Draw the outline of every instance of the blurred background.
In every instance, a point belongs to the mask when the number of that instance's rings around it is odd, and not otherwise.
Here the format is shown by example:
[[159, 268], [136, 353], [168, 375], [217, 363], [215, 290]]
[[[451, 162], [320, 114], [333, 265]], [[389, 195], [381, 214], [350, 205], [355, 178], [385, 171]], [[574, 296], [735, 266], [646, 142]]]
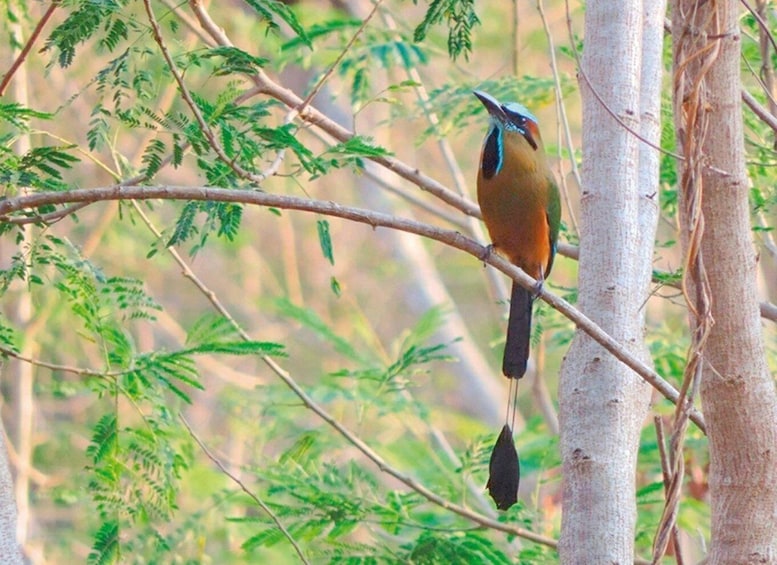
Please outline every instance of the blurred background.
[[[2, 365], [2, 414], [16, 486], [21, 535], [30, 562], [282, 563], [299, 561], [292, 545], [256, 499], [263, 501], [313, 562], [554, 563], [553, 548], [481, 528], [430, 503], [376, 466], [304, 404], [260, 357], [191, 350], [199, 344], [241, 341], [234, 327], [218, 321], [217, 301], [253, 341], [281, 344], [287, 356], [274, 359], [317, 403], [394, 467], [439, 495], [495, 519], [497, 513], [484, 491], [489, 451], [503, 422], [508, 388], [500, 372], [508, 280], [470, 254], [406, 233], [309, 213], [254, 207], [168, 201], [96, 202], [50, 225], [7, 226], [0, 243], [3, 343], [36, 363], [7, 358]], [[202, 2], [211, 19], [242, 52], [257, 58], [267, 76], [304, 99], [315, 88], [314, 107], [367, 142], [474, 202], [476, 169], [488, 119], [471, 90], [480, 88], [505, 101], [519, 100], [537, 116], [563, 196], [562, 252], [547, 288], [575, 302], [577, 225], [580, 111], [574, 53], [582, 49], [582, 7], [560, 1], [487, 3], [476, 7], [476, 20], [447, 14], [420, 39], [418, 29], [438, 3], [382, 2], [373, 16], [370, 1], [308, 1], [284, 3]], [[0, 125], [5, 154], [23, 155], [32, 148], [54, 147], [78, 160], [49, 173], [41, 166], [35, 179], [16, 175], [7, 155], [3, 180], [7, 198], [29, 190], [107, 187], [140, 174], [144, 184], [252, 189], [209, 150], [154, 41], [143, 3], [62, 2], [48, 22], [0, 101], [52, 114]], [[232, 108], [235, 99], [253, 86], [231, 53], [220, 52], [187, 3], [151, 2], [172, 58], [230, 157], [257, 174], [280, 166], [259, 190], [346, 205], [417, 220], [488, 243], [481, 223], [307, 124], [283, 125], [290, 109], [262, 93], [242, 102], [245, 114]], [[502, 519], [552, 539], [558, 536], [560, 517], [556, 377], [574, 327], [542, 302], [536, 312], [531, 371], [520, 385], [520, 414], [515, 436], [522, 467], [520, 502]], [[682, 294], [672, 286], [682, 265], [675, 218], [675, 163], [665, 155], [659, 192], [664, 214], [656, 240], [656, 291], [648, 302], [647, 336], [658, 372], [677, 386], [688, 346]], [[746, 115], [753, 164], [755, 237], [761, 251], [763, 300], [774, 300], [773, 139], [751, 114]], [[689, 479], [679, 521], [690, 556], [703, 547], [708, 525], [705, 439], [692, 428], [687, 449]], [[638, 548], [647, 555], [663, 504], [663, 487], [654, 428], [646, 424], [640, 454]], [[8, 36], [0, 48], [0, 68], [9, 69], [50, 4], [10, 2], [2, 25]], [[668, 99], [664, 105], [664, 146], [674, 146]], [[749, 35], [744, 55], [756, 64], [759, 40]], [[766, 322], [768, 345], [774, 362], [775, 324]], [[656, 397], [655, 413], [670, 415], [671, 405]], [[249, 492], [216, 467], [218, 459]], [[742, 29], [756, 29], [745, 14]]]

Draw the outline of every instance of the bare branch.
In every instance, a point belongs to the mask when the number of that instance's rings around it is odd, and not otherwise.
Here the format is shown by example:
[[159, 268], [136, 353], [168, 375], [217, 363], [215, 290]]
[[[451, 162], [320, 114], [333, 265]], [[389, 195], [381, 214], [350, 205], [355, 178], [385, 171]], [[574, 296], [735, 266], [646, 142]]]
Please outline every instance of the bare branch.
[[56, 9], [62, 0], [53, 0], [48, 8], [39, 21], [22, 50], [5, 75], [0, 83], [0, 97], [4, 95], [7, 87], [17, 70], [21, 66], [46, 25]]
[[[16, 197], [0, 201], [0, 221], [6, 221], [8, 214], [27, 208], [50, 204], [62, 204], [78, 202], [94, 202], [103, 200], [150, 199], [189, 200], [232, 202], [312, 212], [346, 219], [378, 227], [397, 229], [439, 241], [470, 254], [497, 268], [526, 288], [536, 291], [538, 282], [497, 254], [487, 254], [487, 248], [455, 231], [447, 230], [412, 220], [363, 209], [343, 206], [334, 202], [327, 202], [304, 198], [251, 191], [202, 187], [160, 186], [114, 186], [105, 188], [81, 189], [66, 192], [38, 193]], [[677, 403], [679, 396], [678, 391], [669, 383], [588, 318], [566, 301], [550, 293], [543, 287], [538, 296], [564, 315], [622, 362], [633, 370], [670, 401]], [[703, 432], [705, 428], [702, 414], [692, 407], [690, 417]]]
[[[559, 126], [564, 132], [564, 141], [568, 150], [571, 169], [578, 186], [582, 186], [582, 180], [575, 156], [575, 148], [567, 115], [563, 97], [553, 38], [545, 12], [543, 0], [537, 0], [537, 10], [540, 16], [547, 41], [551, 69], [554, 82], [555, 97]], [[560, 169], [559, 179], [562, 189], [567, 211], [574, 234], [579, 234], [579, 227], [574, 212], [574, 208], [571, 203], [569, 187], [565, 176]], [[559, 142], [559, 162], [561, 162], [561, 154], [562, 144]]]
[[673, 157], [682, 162], [683, 156], [665, 149], [644, 138], [640, 133], [624, 122], [618, 114], [604, 101], [596, 88], [589, 80], [580, 62], [580, 56], [574, 43], [574, 34], [570, 9], [569, 0], [566, 0], [566, 19], [571, 48], [575, 58], [579, 75], [604, 110], [621, 126], [641, 142], [654, 149], [662, 153]]
[[11, 357], [31, 365], [55, 371], [71, 373], [80, 376], [98, 377], [115, 376], [120, 373], [110, 373], [102, 372], [90, 369], [67, 365], [52, 363], [24, 355], [12, 349], [0, 344], [0, 355]]
[[751, 93], [744, 89], [741, 91], [742, 99], [749, 108], [765, 123], [777, 134], [777, 118], [759, 103]]

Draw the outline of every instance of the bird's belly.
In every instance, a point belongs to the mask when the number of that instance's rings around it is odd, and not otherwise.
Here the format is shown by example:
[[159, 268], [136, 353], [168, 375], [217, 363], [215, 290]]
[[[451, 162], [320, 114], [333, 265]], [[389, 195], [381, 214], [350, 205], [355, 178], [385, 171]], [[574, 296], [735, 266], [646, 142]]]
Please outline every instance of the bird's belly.
[[504, 255], [513, 263], [535, 278], [544, 276], [551, 257], [549, 225], [545, 208], [538, 199], [526, 194], [521, 195], [516, 191], [511, 191], [505, 194], [498, 194], [496, 190], [490, 190], [489, 183], [485, 183], [479, 187], [478, 196], [484, 221], [488, 230], [492, 242], [497, 251]]

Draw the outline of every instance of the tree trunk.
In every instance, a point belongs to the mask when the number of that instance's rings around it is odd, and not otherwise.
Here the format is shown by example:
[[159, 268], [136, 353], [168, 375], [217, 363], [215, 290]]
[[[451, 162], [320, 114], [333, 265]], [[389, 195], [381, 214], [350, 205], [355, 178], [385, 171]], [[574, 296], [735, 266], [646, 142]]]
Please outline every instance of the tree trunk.
[[0, 556], [3, 564], [14, 565], [23, 563], [22, 555], [17, 540], [17, 512], [14, 494], [14, 487], [5, 440], [0, 436]]
[[[584, 313], [636, 354], [650, 360], [644, 341], [644, 304], [649, 292], [653, 245], [658, 215], [658, 159], [654, 150], [640, 142], [624, 125], [657, 144], [659, 137], [659, 115], [662, 31], [665, 2], [614, 2], [599, 0], [587, 3], [585, 22], [586, 47], [581, 70], [581, 90], [583, 102], [583, 185], [581, 199], [581, 236], [579, 278], [579, 306]], [[633, 562], [636, 509], [634, 483], [640, 432], [647, 411], [651, 389], [637, 376], [584, 334], [578, 331], [562, 368], [559, 390], [562, 456], [564, 477], [562, 530], [559, 548], [562, 563], [595, 563], [624, 564]]]
[[[745, 161], [739, 71], [740, 60], [739, 3], [733, 0], [720, 0], [702, 3], [692, 0], [678, 0], [673, 7], [674, 96], [676, 132], [684, 159], [682, 165], [681, 220], [684, 248], [693, 250], [694, 234], [699, 236], [713, 323], [701, 352], [702, 372], [700, 389], [710, 448], [711, 543], [708, 564], [774, 563], [777, 558], [777, 394], [766, 364], [760, 321], [756, 280], [757, 258], [752, 242]], [[700, 309], [704, 279], [695, 279], [686, 296], [693, 310]], [[692, 316], [692, 332], [705, 320]]]

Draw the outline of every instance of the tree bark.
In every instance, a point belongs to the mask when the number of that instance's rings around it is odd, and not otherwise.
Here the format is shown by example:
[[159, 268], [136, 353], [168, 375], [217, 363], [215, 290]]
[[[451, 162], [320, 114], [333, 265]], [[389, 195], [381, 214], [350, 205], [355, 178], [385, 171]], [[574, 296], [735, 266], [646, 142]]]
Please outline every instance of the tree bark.
[[[636, 354], [650, 360], [644, 341], [644, 304], [649, 292], [654, 238], [658, 215], [658, 159], [654, 149], [639, 142], [633, 131], [658, 144], [662, 30], [665, 2], [597, 0], [587, 3], [585, 22], [586, 47], [581, 67], [581, 91], [583, 102], [583, 185], [581, 199], [581, 235], [579, 281], [579, 306], [584, 313]], [[564, 510], [559, 550], [562, 563], [632, 563], [634, 556], [634, 530], [636, 518], [635, 473], [640, 431], [647, 412], [650, 395], [649, 386], [582, 332], [578, 332], [562, 367], [559, 389]]]
[[[679, 0], [674, 3], [672, 16], [674, 73], [675, 126], [682, 154], [681, 226], [685, 250], [693, 249], [695, 224], [702, 230], [699, 248], [703, 258], [712, 324], [700, 356], [702, 369], [700, 390], [709, 440], [710, 458], [711, 538], [708, 564], [776, 563], [777, 559], [777, 391], [767, 368], [760, 321], [756, 279], [757, 259], [752, 240], [745, 159], [739, 71], [740, 60], [739, 3], [733, 0], [714, 0], [702, 3], [691, 0]], [[700, 310], [699, 280], [694, 280], [685, 296], [693, 310]], [[704, 321], [691, 316], [692, 332]]]
[[17, 540], [17, 511], [13, 483], [5, 440], [0, 435], [0, 556], [3, 564], [14, 565], [23, 563], [22, 553]]

